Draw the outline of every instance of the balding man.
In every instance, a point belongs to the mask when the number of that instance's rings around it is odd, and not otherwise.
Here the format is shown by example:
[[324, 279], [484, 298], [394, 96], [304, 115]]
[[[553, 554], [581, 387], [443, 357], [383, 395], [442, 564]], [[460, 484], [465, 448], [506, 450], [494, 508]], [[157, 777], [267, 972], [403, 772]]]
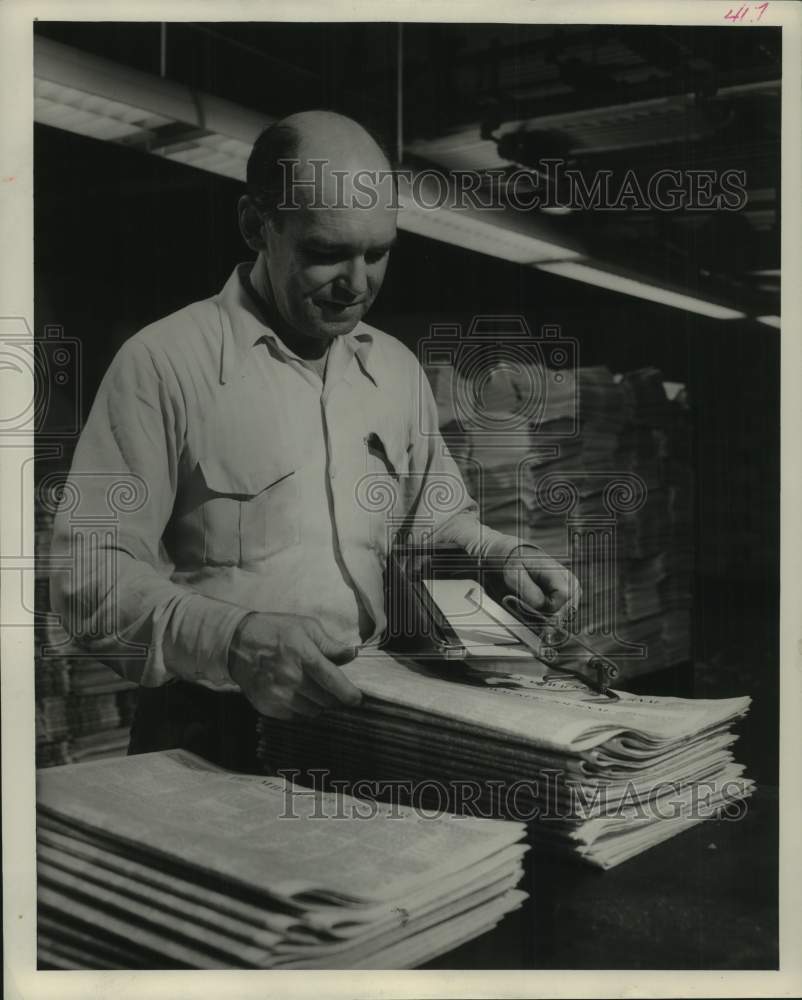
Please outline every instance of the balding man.
[[[250, 766], [257, 713], [284, 718], [313, 715], [332, 705], [357, 705], [361, 696], [339, 669], [363, 644], [377, 641], [384, 631], [383, 574], [393, 529], [364, 493], [370, 483], [384, 481], [393, 491], [392, 524], [413, 537], [457, 544], [481, 560], [498, 559], [508, 580], [529, 602], [552, 613], [577, 594], [575, 578], [556, 562], [532, 561], [518, 539], [485, 528], [439, 435], [436, 407], [414, 356], [395, 339], [361, 322], [381, 287], [396, 234], [396, 213], [389, 161], [369, 133], [349, 119], [325, 111], [293, 115], [263, 132], [248, 163], [248, 193], [239, 204], [240, 227], [257, 260], [237, 267], [219, 295], [186, 307], [133, 336], [116, 356], [99, 391], [76, 451], [71, 477], [81, 500], [58, 516], [53, 549], [73, 556], [73, 571], [53, 574], [53, 603], [82, 645], [142, 685], [130, 752], [184, 746], [233, 768]], [[421, 496], [439, 483], [452, 501], [421, 518]], [[110, 476], [132, 485], [129, 501], [109, 510]]]

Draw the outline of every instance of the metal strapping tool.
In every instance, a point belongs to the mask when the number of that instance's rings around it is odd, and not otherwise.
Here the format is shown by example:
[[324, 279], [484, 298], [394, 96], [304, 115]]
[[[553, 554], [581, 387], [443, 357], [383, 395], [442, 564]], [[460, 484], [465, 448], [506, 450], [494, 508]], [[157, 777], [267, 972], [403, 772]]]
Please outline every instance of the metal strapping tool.
[[[501, 599], [503, 607], [536, 634], [542, 643], [541, 652], [537, 655], [557, 671], [574, 676], [596, 691], [617, 701], [618, 695], [610, 689], [610, 683], [618, 677], [620, 672], [616, 663], [608, 657], [598, 653], [589, 645], [570, 631], [565, 622], [575, 614], [575, 607], [554, 615], [546, 615], [526, 603], [517, 596], [510, 594]], [[589, 676], [582, 671], [559, 666], [556, 661], [561, 657], [560, 646], [577, 646], [588, 655], [583, 667], [589, 671]]]

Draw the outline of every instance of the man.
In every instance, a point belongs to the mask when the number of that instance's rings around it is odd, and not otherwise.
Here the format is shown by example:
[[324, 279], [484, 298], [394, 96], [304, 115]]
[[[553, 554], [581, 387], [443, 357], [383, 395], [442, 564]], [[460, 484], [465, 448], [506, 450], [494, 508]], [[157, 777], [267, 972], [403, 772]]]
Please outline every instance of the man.
[[[53, 603], [80, 643], [143, 686], [130, 748], [132, 752], [183, 745], [233, 766], [247, 766], [255, 712], [282, 718], [309, 716], [337, 704], [356, 705], [361, 697], [340, 670], [362, 644], [378, 640], [384, 629], [383, 572], [394, 525], [417, 538], [456, 543], [480, 560], [498, 559], [509, 585], [533, 605], [552, 613], [577, 596], [576, 581], [566, 569], [513, 538], [485, 528], [439, 435], [435, 403], [413, 355], [395, 339], [361, 322], [381, 288], [397, 227], [389, 163], [374, 139], [354, 121], [329, 112], [307, 112], [291, 116], [262, 133], [248, 161], [248, 193], [239, 204], [240, 228], [257, 260], [237, 267], [219, 295], [187, 307], [141, 331], [122, 347], [102, 383], [76, 452], [70, 479], [79, 501], [57, 517], [54, 550], [72, 553], [74, 570], [52, 577]], [[130, 497], [109, 514], [109, 475], [129, 486]], [[377, 482], [389, 485], [390, 506], [377, 505], [370, 489]], [[439, 484], [450, 501], [433, 505], [429, 500]]]

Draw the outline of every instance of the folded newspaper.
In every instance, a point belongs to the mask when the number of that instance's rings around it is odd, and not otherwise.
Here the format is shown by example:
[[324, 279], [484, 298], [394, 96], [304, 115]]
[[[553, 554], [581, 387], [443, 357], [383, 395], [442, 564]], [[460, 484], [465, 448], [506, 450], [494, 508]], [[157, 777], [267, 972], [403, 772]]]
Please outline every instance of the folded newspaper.
[[40, 770], [37, 780], [37, 856], [39, 967], [63, 969], [267, 968], [412, 968], [490, 929], [527, 897], [516, 888], [522, 874], [523, 825], [434, 814], [396, 806], [380, 807], [339, 794], [313, 794], [281, 778], [229, 773], [182, 749]]
[[356, 790], [361, 795], [412, 802], [480, 817], [503, 817], [529, 823], [532, 843], [608, 869], [709, 817], [738, 815], [754, 786], [732, 755], [733, 723], [748, 712], [749, 697], [713, 700], [647, 696], [618, 691], [612, 697], [591, 690], [575, 677], [551, 673], [539, 660], [487, 658], [487, 635], [478, 635], [482, 657], [433, 666], [368, 648], [342, 670], [363, 693], [363, 703], [356, 709], [337, 709], [300, 725], [271, 718], [261, 719], [258, 754], [266, 773], [284, 773], [314, 785]]

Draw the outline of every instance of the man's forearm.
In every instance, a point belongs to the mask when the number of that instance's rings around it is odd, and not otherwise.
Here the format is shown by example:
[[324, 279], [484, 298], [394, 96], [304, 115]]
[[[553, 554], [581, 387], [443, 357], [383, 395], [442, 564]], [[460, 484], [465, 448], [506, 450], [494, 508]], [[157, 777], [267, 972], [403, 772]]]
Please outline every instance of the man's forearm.
[[482, 524], [477, 513], [472, 510], [463, 510], [453, 516], [435, 533], [434, 540], [441, 544], [454, 544], [476, 559], [479, 564], [500, 569], [511, 554], [526, 543], [514, 536], [505, 534]]
[[[230, 643], [238, 624], [249, 613], [246, 609], [196, 593], [172, 582], [147, 563], [116, 551], [113, 557], [116, 570], [113, 581], [104, 581], [105, 587], [99, 586], [97, 575], [88, 570], [54, 575], [51, 587], [52, 608], [60, 614], [65, 628], [82, 648], [107, 661], [127, 678], [145, 686], [157, 686], [174, 677], [221, 686], [231, 684], [227, 663]], [[94, 563], [113, 558], [107, 554]]]

